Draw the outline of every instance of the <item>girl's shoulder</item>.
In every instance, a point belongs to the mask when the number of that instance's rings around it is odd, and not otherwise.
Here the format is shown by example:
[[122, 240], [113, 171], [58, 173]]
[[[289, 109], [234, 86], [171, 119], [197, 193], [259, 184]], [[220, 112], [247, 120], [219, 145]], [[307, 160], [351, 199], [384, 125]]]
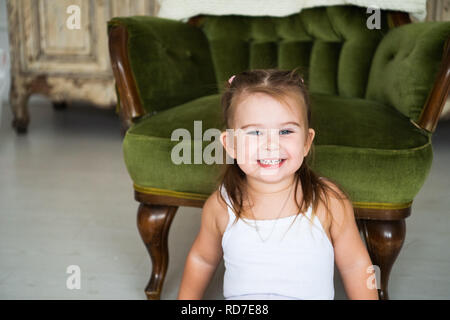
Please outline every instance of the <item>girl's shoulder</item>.
[[[327, 192], [327, 196], [330, 196], [334, 198], [347, 198], [347, 196], [337, 184], [331, 180], [325, 177], [319, 177], [320, 180], [330, 188], [326, 190]], [[334, 190], [332, 191], [328, 190], [330, 189]]]
[[354, 216], [353, 208], [352, 203], [347, 194], [335, 183], [327, 178], [323, 178], [322, 181], [330, 188], [326, 190], [327, 203], [329, 211], [327, 212], [325, 205], [322, 201], [319, 201], [319, 211], [323, 216], [323, 220], [329, 229], [331, 235], [341, 226], [348, 216]]
[[215, 223], [221, 235], [223, 235], [229, 220], [228, 207], [226, 202], [221, 196], [221, 192], [219, 188], [210, 195], [206, 201], [204, 206], [204, 210], [208, 210], [214, 217]]

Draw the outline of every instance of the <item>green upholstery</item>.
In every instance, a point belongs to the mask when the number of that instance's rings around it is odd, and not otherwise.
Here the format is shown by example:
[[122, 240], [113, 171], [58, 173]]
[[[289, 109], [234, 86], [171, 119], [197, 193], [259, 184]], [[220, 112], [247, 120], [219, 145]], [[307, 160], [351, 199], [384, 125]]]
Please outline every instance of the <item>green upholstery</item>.
[[432, 88], [442, 57], [444, 43], [450, 34], [450, 22], [426, 22], [408, 24], [392, 30], [388, 33], [380, 44], [373, 61], [365, 98], [378, 101], [394, 107], [414, 121], [418, 120], [428, 94]]
[[310, 91], [349, 97], [364, 97], [369, 72], [374, 53], [383, 36], [387, 31], [386, 15], [382, 15], [381, 30], [369, 30], [366, 26], [367, 15], [364, 8], [352, 6], [331, 6], [303, 10], [299, 13], [286, 17], [256, 17], [210, 16], [203, 20], [201, 25], [209, 41], [218, 83], [227, 80], [230, 74], [234, 74], [246, 69], [277, 67], [281, 69], [292, 69], [300, 65], [304, 70]]
[[[179, 141], [170, 141], [174, 129], [185, 128], [194, 136], [194, 120], [202, 120], [202, 133], [209, 128], [223, 129], [220, 96], [223, 83], [231, 75], [247, 69], [276, 67], [281, 69], [302, 68], [311, 93], [312, 109], [312, 127], [316, 130], [315, 155], [310, 164], [317, 172], [338, 182], [349, 194], [355, 206], [396, 208], [407, 207], [421, 188], [431, 167], [432, 157], [431, 134], [416, 127], [411, 121], [417, 120], [435, 79], [442, 56], [444, 42], [450, 35], [450, 22], [432, 22], [409, 24], [390, 30], [383, 11], [381, 29], [370, 30], [365, 27], [367, 16], [364, 8], [352, 6], [332, 6], [304, 10], [298, 14], [286, 17], [203, 16], [198, 28], [176, 21], [153, 17], [114, 18], [108, 26], [126, 25], [129, 35], [129, 53], [132, 67], [143, 105], [148, 114], [142, 118], [127, 131], [123, 144], [126, 165], [137, 191], [155, 194], [169, 194], [180, 197], [206, 199], [216, 186], [220, 165], [196, 164], [175, 165], [171, 160], [171, 150]], [[202, 141], [203, 148], [209, 145], [211, 141]]]
[[[127, 168], [133, 181], [139, 187], [150, 187], [165, 190], [170, 190], [200, 194], [199, 199], [206, 198], [208, 194], [212, 193], [220, 165], [194, 164], [194, 143], [191, 144], [191, 164], [174, 164], [171, 158], [172, 148], [180, 142], [171, 140], [172, 132], [180, 127], [188, 130], [194, 139], [194, 120], [202, 120], [202, 133], [211, 128], [223, 128], [220, 106], [220, 96], [216, 94], [203, 97], [170, 109], [158, 113], [150, 117], [142, 119], [127, 131], [123, 144], [123, 149]], [[204, 141], [202, 145], [203, 150], [212, 141]], [[152, 193], [158, 193], [158, 189]]]
[[409, 119], [393, 108], [373, 101], [356, 98], [345, 98], [327, 95], [315, 94], [311, 96], [313, 106], [312, 111], [312, 126], [317, 132], [315, 140], [316, 147], [314, 160], [311, 164], [321, 175], [335, 179], [349, 194], [355, 206], [362, 206], [362, 203], [378, 203], [386, 208], [405, 205], [413, 200], [423, 184], [431, 166], [432, 158], [431, 134], [419, 129], [411, 123]]
[[[384, 202], [402, 204], [410, 202], [422, 186], [431, 164], [432, 154], [430, 135], [418, 129], [404, 116], [396, 110], [379, 103], [358, 98], [344, 98], [330, 95], [312, 94], [311, 99], [314, 106], [312, 110], [312, 126], [317, 132], [315, 140], [315, 159], [311, 165], [322, 174], [336, 179], [348, 190], [354, 202]], [[127, 132], [123, 147], [127, 167], [134, 183], [138, 186], [197, 193], [208, 195], [213, 190], [220, 165], [193, 164], [189, 165], [176, 165], [171, 160], [171, 150], [179, 141], [171, 141], [171, 133], [178, 128], [186, 128], [194, 138], [194, 120], [202, 120], [202, 131], [212, 128], [223, 128], [220, 105], [220, 93], [197, 99], [142, 120]], [[202, 145], [204, 149], [211, 141], [204, 141]], [[190, 150], [193, 156], [193, 143]]]
[[142, 105], [147, 112], [152, 113], [175, 106], [201, 96], [216, 93], [217, 89], [214, 83], [215, 76], [207, 41], [202, 32], [197, 28], [177, 21], [150, 16], [135, 16], [123, 18], [115, 18], [109, 22], [109, 27], [120, 25], [125, 25], [128, 32], [128, 45], [130, 62]]

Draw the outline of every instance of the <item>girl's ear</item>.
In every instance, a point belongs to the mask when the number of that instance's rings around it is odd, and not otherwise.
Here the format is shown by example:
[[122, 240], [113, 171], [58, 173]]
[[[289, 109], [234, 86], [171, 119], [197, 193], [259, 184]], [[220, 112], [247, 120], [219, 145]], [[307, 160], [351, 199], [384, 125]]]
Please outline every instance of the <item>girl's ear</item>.
[[232, 129], [228, 129], [220, 134], [220, 141], [224, 147], [229, 156], [235, 159], [237, 158], [235, 147], [234, 140], [235, 142], [234, 134], [234, 130]]
[[305, 140], [304, 154], [305, 158], [308, 154], [315, 136], [315, 130], [311, 128], [309, 128], [308, 131], [308, 133]]

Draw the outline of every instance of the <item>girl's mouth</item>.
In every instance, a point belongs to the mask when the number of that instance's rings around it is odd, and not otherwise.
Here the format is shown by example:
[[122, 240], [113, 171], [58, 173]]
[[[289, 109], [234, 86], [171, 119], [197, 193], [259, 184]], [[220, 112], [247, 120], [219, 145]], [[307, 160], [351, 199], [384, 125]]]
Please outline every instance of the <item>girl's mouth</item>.
[[263, 167], [264, 168], [278, 168], [282, 166], [280, 165], [283, 165], [286, 160], [287, 159], [258, 159], [257, 161], [259, 166]]

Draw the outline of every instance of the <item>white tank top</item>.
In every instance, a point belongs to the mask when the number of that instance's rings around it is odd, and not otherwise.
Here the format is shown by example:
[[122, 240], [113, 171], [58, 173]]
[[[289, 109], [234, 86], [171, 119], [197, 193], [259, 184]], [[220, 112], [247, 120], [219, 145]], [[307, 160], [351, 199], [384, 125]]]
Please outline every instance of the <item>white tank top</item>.
[[[334, 249], [317, 216], [315, 216], [314, 225], [301, 214], [296, 218], [294, 223], [290, 226], [296, 215], [280, 218], [273, 228], [276, 219], [256, 221], [261, 237], [266, 241], [262, 242], [254, 226], [255, 220], [241, 218], [234, 224], [235, 217], [229, 200], [223, 184], [220, 189], [228, 206], [228, 223], [222, 238], [222, 244], [225, 269], [223, 288], [224, 299], [301, 299], [334, 300]], [[312, 205], [307, 210], [306, 215], [311, 219]]]

